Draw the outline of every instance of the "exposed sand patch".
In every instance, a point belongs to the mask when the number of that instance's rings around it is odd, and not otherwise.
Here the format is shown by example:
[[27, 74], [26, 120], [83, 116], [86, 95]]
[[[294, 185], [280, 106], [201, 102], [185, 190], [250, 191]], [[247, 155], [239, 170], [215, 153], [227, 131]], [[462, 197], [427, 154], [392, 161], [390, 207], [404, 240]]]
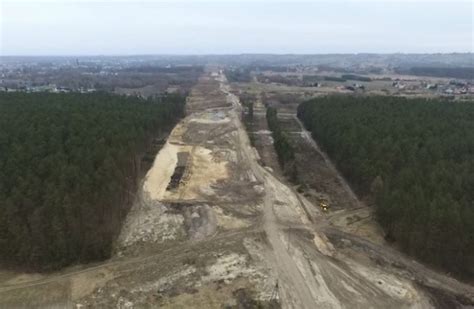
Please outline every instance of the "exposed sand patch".
[[306, 214], [301, 206], [299, 201], [296, 196], [288, 187], [281, 184], [277, 182], [275, 189], [278, 193], [278, 199], [276, 199], [274, 204], [273, 209], [277, 218], [288, 222], [297, 223], [308, 224], [309, 220]]
[[119, 237], [116, 245], [120, 256], [120, 251], [138, 243], [162, 243], [166, 241], [179, 239], [185, 235], [185, 231], [183, 227], [184, 217], [179, 214], [166, 213], [166, 208], [162, 205], [148, 205], [143, 207], [138, 207], [131, 212], [127, 218], [125, 224]]
[[219, 207], [213, 207], [214, 211], [216, 215], [217, 219], [218, 226], [225, 229], [235, 229], [244, 228], [250, 226], [250, 223], [246, 220], [240, 219], [230, 215], [224, 214], [224, 211]]
[[[195, 199], [201, 196], [206, 196], [213, 195], [213, 190], [210, 186], [218, 181], [228, 177], [227, 162], [219, 158], [218, 153], [214, 153], [209, 149], [199, 146], [192, 146], [178, 145], [167, 142], [155, 158], [152, 168], [148, 172], [143, 186], [144, 192], [148, 195], [151, 200], [156, 200], [191, 199]], [[166, 190], [177, 163], [177, 156], [178, 152], [190, 152], [190, 164], [188, 172], [189, 174], [189, 179], [175, 190], [171, 191]]]
[[143, 188], [146, 194], [148, 194], [150, 199], [155, 200], [162, 200], [165, 194], [167, 186], [175, 169], [177, 162], [177, 153], [189, 151], [191, 150], [191, 146], [182, 146], [171, 144], [167, 142], [155, 158], [152, 168], [147, 173]]
[[420, 294], [409, 281], [395, 277], [396, 276], [384, 272], [375, 267], [368, 267], [364, 265], [348, 261], [348, 263], [351, 267], [351, 269], [358, 273], [387, 295], [394, 299], [398, 299], [401, 301], [406, 301], [410, 302], [413, 308], [429, 308], [430, 306], [429, 302], [424, 295]]
[[223, 280], [227, 283], [235, 279], [239, 276], [250, 276], [254, 274], [255, 270], [249, 265], [247, 257], [245, 256], [234, 253], [227, 254], [229, 255], [222, 256], [217, 259], [216, 263], [206, 268], [208, 275], [201, 278], [203, 282], [214, 282], [219, 280]]
[[[189, 174], [189, 178], [186, 183], [178, 187], [176, 191], [166, 191], [167, 182], [164, 188], [160, 188], [160, 192], [165, 191], [161, 196], [167, 200], [178, 199], [183, 200], [192, 199], [196, 199], [200, 197], [206, 197], [211, 196], [215, 193], [211, 186], [218, 181], [228, 178], [227, 161], [217, 161], [212, 151], [206, 148], [199, 146], [195, 146], [191, 151], [191, 162]], [[171, 177], [172, 171], [167, 178]]]
[[[303, 251], [299, 248], [295, 246], [290, 246], [290, 251], [293, 259], [299, 271], [307, 284], [310, 288], [310, 292], [315, 302], [314, 307], [317, 308], [341, 308], [343, 307], [328, 285], [328, 283], [323, 276], [320, 268], [317, 263], [312, 260], [309, 260]], [[288, 286], [287, 289], [290, 291], [296, 287]], [[286, 285], [286, 282], [282, 283]]]
[[[311, 289], [311, 292], [316, 299], [318, 299], [318, 307], [323, 308], [343, 308], [341, 303], [328, 286], [327, 282], [323, 276], [318, 263], [313, 261], [309, 261], [310, 270], [313, 275], [314, 281], [316, 288]], [[302, 258], [300, 258], [301, 264], [298, 264], [299, 268], [302, 270], [304, 262], [302, 262]], [[307, 279], [308, 272], [303, 271], [303, 276]]]
[[316, 232], [314, 235], [313, 241], [319, 251], [323, 254], [329, 256], [333, 256], [335, 251], [334, 247], [324, 234], [318, 235]]
[[251, 133], [255, 134], [259, 134], [268, 135], [272, 134], [272, 132], [268, 130], [259, 130]]
[[217, 120], [207, 119], [200, 119], [194, 118], [196, 119], [191, 119], [190, 122], [194, 122], [204, 124], [222, 124], [230, 122], [230, 119], [228, 118], [221, 119]]
[[185, 132], [186, 132], [187, 128], [185, 124], [187, 123], [187, 120], [185, 118], [183, 121], [177, 124], [170, 134], [168, 138], [168, 142], [174, 144], [183, 144], [182, 137]]
[[225, 112], [219, 111], [215, 111], [217, 112], [210, 112], [199, 114], [194, 117], [190, 118], [190, 122], [192, 122], [204, 124], [221, 124], [228, 123], [230, 122], [230, 118], [226, 116]]

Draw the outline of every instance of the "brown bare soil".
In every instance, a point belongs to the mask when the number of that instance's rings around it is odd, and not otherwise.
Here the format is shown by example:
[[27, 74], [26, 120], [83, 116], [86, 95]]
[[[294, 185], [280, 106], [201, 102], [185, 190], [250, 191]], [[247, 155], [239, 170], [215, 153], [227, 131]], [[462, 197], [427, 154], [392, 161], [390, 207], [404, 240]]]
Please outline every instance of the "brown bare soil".
[[[192, 91], [188, 106], [188, 115], [174, 130], [157, 156], [143, 183], [116, 244], [113, 259], [92, 265], [81, 265], [45, 276], [0, 275], [0, 308], [112, 308], [256, 308], [427, 308], [437, 306], [471, 304], [474, 300], [474, 288], [413, 262], [376, 239], [377, 231], [370, 226], [371, 214], [368, 208], [354, 207], [354, 195], [325, 156], [297, 126], [291, 112], [281, 118], [296, 148], [300, 182], [304, 184], [300, 194], [281, 176], [267, 133], [257, 133], [256, 145], [262, 159], [251, 146], [240, 118], [242, 108], [237, 97], [233, 95], [223, 74], [217, 70], [208, 70]], [[167, 189], [178, 162], [180, 151], [188, 153], [179, 184]], [[315, 202], [319, 193], [329, 196], [332, 205], [329, 213], [322, 213]], [[259, 100], [255, 132], [265, 131], [266, 123]], [[433, 295], [438, 289], [443, 291], [442, 297]]]

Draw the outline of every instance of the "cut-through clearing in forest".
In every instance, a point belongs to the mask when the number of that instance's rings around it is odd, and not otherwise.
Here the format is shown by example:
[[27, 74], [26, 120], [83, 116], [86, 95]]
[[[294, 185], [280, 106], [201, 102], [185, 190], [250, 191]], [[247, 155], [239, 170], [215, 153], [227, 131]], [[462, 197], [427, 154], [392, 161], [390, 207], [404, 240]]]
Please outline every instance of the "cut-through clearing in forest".
[[[451, 293], [455, 290], [467, 295], [471, 288], [432, 274], [419, 272], [420, 267], [406, 268], [407, 260], [392, 252], [387, 256], [384, 249], [354, 235], [347, 235], [330, 225], [324, 216], [316, 211], [313, 224], [302, 206], [316, 207], [258, 163], [256, 152], [251, 146], [240, 119], [241, 107], [222, 74], [215, 71], [204, 74], [191, 95], [190, 114], [175, 127], [144, 181], [143, 190], [128, 217], [117, 246], [117, 255], [111, 260], [101, 264], [49, 275], [34, 281], [0, 286], [0, 305], [31, 304], [72, 304], [89, 307], [138, 307], [157, 306], [165, 308], [187, 307], [214, 308], [247, 306], [269, 308], [369, 308], [426, 308], [432, 306], [432, 298], [415, 283], [422, 279]], [[178, 153], [189, 153], [184, 174], [189, 173], [189, 178], [172, 191], [166, 189], [178, 163]], [[54, 293], [54, 301], [47, 302], [37, 295]], [[94, 285], [92, 289], [85, 289], [81, 278]], [[56, 289], [59, 283], [64, 289]]]

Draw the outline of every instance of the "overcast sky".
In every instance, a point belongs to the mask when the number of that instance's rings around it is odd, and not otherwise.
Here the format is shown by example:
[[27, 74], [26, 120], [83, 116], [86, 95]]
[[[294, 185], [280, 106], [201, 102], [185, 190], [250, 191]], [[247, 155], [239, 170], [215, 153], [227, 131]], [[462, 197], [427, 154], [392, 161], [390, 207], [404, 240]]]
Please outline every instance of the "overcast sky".
[[243, 0], [226, 1], [176, 0], [172, 1], [154, 0], [28, 0], [0, 0], [0, 51], [2, 55], [115, 55], [138, 54], [224, 54], [247, 53], [342, 53], [375, 52], [385, 53], [398, 52], [472, 52], [474, 48], [473, 27], [473, 1], [455, 1], [406, 0], [394, 1], [344, 1], [340, 0], [312, 1], [285, 1]]

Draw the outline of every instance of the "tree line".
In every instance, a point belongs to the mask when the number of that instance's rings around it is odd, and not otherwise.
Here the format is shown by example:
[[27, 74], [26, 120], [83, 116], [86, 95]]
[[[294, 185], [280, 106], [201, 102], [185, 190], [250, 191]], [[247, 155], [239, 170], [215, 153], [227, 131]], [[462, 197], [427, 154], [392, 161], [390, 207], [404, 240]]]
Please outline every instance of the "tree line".
[[35, 93], [0, 93], [0, 264], [36, 270], [48, 270], [55, 269], [77, 262], [88, 262], [109, 257], [112, 243], [120, 230], [122, 222], [132, 202], [140, 178], [140, 160], [150, 146], [155, 136], [168, 132], [184, 112], [185, 97], [170, 94], [157, 99], [144, 99], [102, 93], [86, 94], [73, 93], [67, 94]]
[[241, 103], [244, 108], [242, 111], [241, 118], [246, 129], [249, 139], [251, 145], [255, 147], [254, 121], [254, 103], [256, 100], [256, 96], [249, 93], [245, 92], [239, 95], [239, 99]]
[[340, 76], [342, 77], [340, 78], [347, 80], [361, 81], [366, 82], [370, 82], [372, 79], [370, 77], [358, 75], [352, 74], [344, 74]]
[[470, 67], [428, 67], [430, 66], [422, 67], [398, 68], [394, 69], [398, 73], [405, 74], [409, 74], [422, 76], [445, 77], [458, 78], [463, 79], [467, 79], [471, 80], [474, 79], [474, 67], [472, 67], [472, 61]]
[[295, 155], [294, 150], [292, 146], [289, 141], [288, 137], [282, 130], [278, 119], [277, 108], [269, 106], [266, 111], [266, 116], [268, 127], [272, 133], [273, 143], [276, 152], [278, 157], [279, 163], [283, 170], [286, 175], [290, 177], [294, 181], [296, 181], [297, 175], [295, 160]]
[[251, 69], [247, 67], [240, 67], [238, 68], [232, 68], [226, 69], [225, 68], [224, 73], [226, 77], [229, 82], [250, 82], [251, 80]]
[[304, 102], [298, 108], [298, 116], [352, 185], [359, 195], [369, 195], [375, 198], [377, 218], [386, 232], [387, 238], [395, 241], [408, 253], [430, 263], [451, 271], [470, 276], [474, 273], [474, 102], [458, 103], [435, 99], [408, 99], [400, 97], [366, 97], [328, 96]]

